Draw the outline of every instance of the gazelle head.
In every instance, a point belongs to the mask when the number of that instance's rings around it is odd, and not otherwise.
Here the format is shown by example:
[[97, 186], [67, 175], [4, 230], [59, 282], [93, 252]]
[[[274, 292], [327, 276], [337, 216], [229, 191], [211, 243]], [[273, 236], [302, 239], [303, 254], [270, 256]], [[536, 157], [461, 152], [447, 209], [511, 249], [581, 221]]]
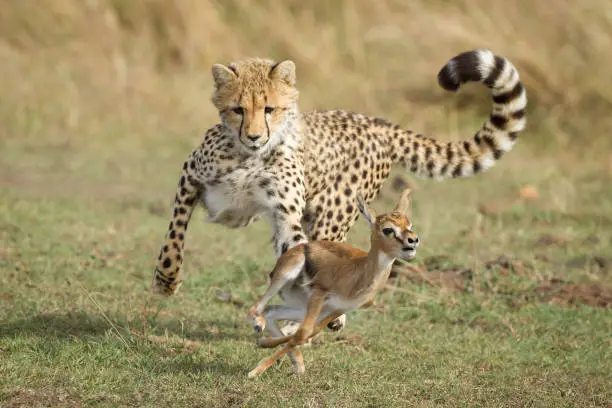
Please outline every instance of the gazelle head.
[[381, 250], [390, 256], [397, 258], [408, 259], [413, 259], [416, 255], [416, 250], [419, 244], [419, 238], [412, 230], [412, 223], [410, 219], [411, 189], [406, 189], [402, 193], [396, 206], [392, 212], [385, 213], [377, 216], [375, 212], [367, 205], [361, 195], [357, 196], [359, 210], [369, 225], [372, 232], [371, 236], [372, 246], [376, 246]]

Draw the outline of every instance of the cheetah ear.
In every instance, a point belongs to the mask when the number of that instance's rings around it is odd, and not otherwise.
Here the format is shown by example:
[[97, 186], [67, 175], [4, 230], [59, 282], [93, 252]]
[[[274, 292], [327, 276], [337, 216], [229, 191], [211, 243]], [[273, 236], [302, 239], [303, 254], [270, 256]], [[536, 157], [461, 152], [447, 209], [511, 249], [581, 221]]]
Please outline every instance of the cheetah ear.
[[368, 223], [371, 229], [375, 225], [376, 219], [376, 214], [373, 209], [368, 206], [360, 193], [357, 193], [357, 202], [358, 208], [362, 215]]
[[272, 65], [269, 75], [270, 79], [282, 81], [291, 86], [294, 86], [296, 82], [296, 67], [294, 62], [290, 60], [286, 60]]
[[402, 192], [402, 193], [396, 206], [394, 210], [404, 215], [408, 216], [410, 215], [411, 199], [411, 195], [412, 191], [409, 187]]
[[214, 64], [212, 67], [212, 74], [216, 88], [220, 87], [237, 78], [237, 74], [235, 70], [230, 66], [229, 68], [221, 64]]

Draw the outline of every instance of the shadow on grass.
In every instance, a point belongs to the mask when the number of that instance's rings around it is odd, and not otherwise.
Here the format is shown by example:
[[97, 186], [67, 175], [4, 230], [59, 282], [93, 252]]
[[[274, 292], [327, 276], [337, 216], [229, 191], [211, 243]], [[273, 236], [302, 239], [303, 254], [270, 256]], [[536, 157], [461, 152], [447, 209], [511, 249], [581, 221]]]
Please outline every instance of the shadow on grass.
[[256, 355], [251, 362], [245, 361], [239, 363], [231, 361], [230, 358], [211, 360], [195, 359], [188, 356], [178, 356], [175, 358], [168, 358], [161, 360], [151, 359], [147, 359], [140, 362], [139, 367], [143, 370], [157, 375], [166, 374], [188, 374], [203, 375], [210, 374], [214, 376], [223, 375], [239, 376], [243, 375], [246, 379], [247, 374], [258, 362]]
[[[120, 334], [132, 336], [131, 332], [135, 332], [137, 336], [144, 335], [137, 324], [128, 325], [120, 318], [111, 318], [107, 321], [103, 316], [82, 312], [70, 312], [66, 313], [43, 313], [26, 318], [0, 323], [0, 338], [9, 338], [17, 335], [30, 336], [59, 340], [77, 337], [102, 337], [115, 327]], [[154, 327], [146, 331], [146, 335], [151, 335], [168, 333], [177, 335], [187, 340], [206, 342], [215, 342], [229, 340], [242, 340], [243, 338], [231, 321], [221, 320], [209, 320], [196, 323], [186, 322], [173, 321], [159, 320]], [[183, 332], [183, 327], [191, 328]], [[214, 330], [209, 329], [214, 326]]]
[[[182, 336], [180, 322], [158, 322], [154, 329], [143, 332], [132, 330], [121, 323], [120, 319], [110, 320], [119, 333], [130, 345], [130, 354], [135, 353], [140, 356], [138, 364], [140, 368], [159, 374], [188, 373], [197, 373], [217, 375], [239, 375], [248, 372], [248, 366], [233, 363], [227, 359], [219, 360], [208, 356], [206, 352], [193, 359], [192, 353], [210, 343], [231, 340], [245, 341], [237, 329], [230, 321], [206, 321], [204, 327], [216, 327], [212, 332], [205, 328], [187, 331]], [[0, 341], [17, 337], [24, 337], [45, 345], [44, 350], [61, 350], [73, 343], [75, 338], [93, 340], [104, 348], [109, 332], [114, 334], [114, 328], [103, 316], [82, 312], [74, 313], [47, 313], [7, 322], [0, 324]], [[117, 336], [112, 342], [120, 343]], [[168, 338], [164, 337], [166, 333], [170, 334]], [[143, 349], [142, 344], [148, 344]]]

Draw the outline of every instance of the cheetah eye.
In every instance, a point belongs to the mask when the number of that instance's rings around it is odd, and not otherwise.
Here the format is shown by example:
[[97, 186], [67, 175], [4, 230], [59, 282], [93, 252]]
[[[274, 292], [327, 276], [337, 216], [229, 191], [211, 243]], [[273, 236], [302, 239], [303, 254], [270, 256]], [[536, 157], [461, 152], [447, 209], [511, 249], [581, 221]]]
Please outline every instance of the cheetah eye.
[[388, 235], [394, 234], [394, 230], [391, 228], [384, 228], [382, 231], [385, 236], [390, 236]]
[[244, 111], [242, 107], [236, 107], [232, 109], [233, 112], [239, 115], [243, 115]]
[[264, 110], [265, 112], [265, 114], [271, 114], [274, 110], [274, 108], [272, 107], [266, 106]]

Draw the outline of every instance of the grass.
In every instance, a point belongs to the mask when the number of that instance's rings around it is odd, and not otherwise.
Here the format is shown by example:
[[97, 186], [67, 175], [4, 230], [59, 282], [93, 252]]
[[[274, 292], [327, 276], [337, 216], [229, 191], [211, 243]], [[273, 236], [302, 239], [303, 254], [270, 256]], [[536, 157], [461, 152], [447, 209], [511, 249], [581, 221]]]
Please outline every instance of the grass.
[[[610, 406], [612, 402], [611, 346], [612, 158], [608, 136], [611, 83], [603, 71], [611, 39], [610, 15], [598, 12], [596, 0], [571, 6], [559, 0], [556, 8], [529, 3], [530, 13], [522, 13], [523, 1], [494, 6], [477, 0], [414, 2], [409, 7], [396, 2], [315, 2], [310, 9], [293, 1], [274, 8], [265, 2], [143, 2], [42, 0], [35, 6], [24, 1], [0, 4], [0, 284], [0, 407], [41, 406], [311, 406]], [[457, 51], [486, 45], [513, 59], [526, 82], [530, 98], [529, 127], [518, 146], [493, 169], [473, 179], [437, 183], [408, 179], [416, 185], [414, 219], [423, 244], [411, 271], [391, 281], [375, 307], [352, 313], [345, 333], [325, 333], [320, 342], [304, 350], [307, 375], [294, 377], [286, 360], [255, 381], [245, 375], [264, 356], [244, 318], [246, 308], [263, 290], [273, 260], [269, 226], [259, 222], [244, 230], [232, 231], [200, 222], [204, 212], [196, 211], [187, 237], [186, 280], [178, 295], [164, 300], [148, 294], [154, 265], [168, 220], [179, 165], [217, 116], [210, 103], [210, 64], [253, 54], [296, 59], [304, 108], [343, 107], [384, 117], [450, 141], [472, 133], [489, 102], [478, 87], [451, 98], [435, 88], [435, 71]], [[384, 209], [397, 199], [398, 168], [373, 207]], [[367, 248], [367, 232], [360, 221], [350, 233], [350, 242]], [[264, 23], [273, 14], [275, 31]], [[538, 197], [525, 193], [531, 185]]]
[[[611, 208], [612, 195], [600, 187], [610, 179], [580, 184], [570, 196], [580, 198], [565, 203], [563, 187], [549, 186], [536, 167], [519, 172], [510, 155], [504, 165], [477, 180], [423, 185], [416, 197], [415, 217], [424, 241], [417, 265], [428, 265], [430, 273], [457, 265], [474, 271], [465, 291], [413, 283], [400, 276], [380, 298], [378, 307], [354, 313], [344, 334], [326, 333], [323, 342], [305, 350], [307, 375], [296, 379], [286, 361], [259, 379], [247, 380], [246, 373], [267, 353], [254, 347], [255, 338], [244, 319], [246, 307], [264, 287], [264, 278], [273, 261], [267, 242], [268, 226], [260, 223], [238, 233], [193, 221], [188, 243], [187, 280], [178, 296], [164, 300], [150, 296], [148, 290], [156, 251], [166, 220], [165, 207], [135, 188], [114, 193], [89, 186], [90, 196], [37, 187], [35, 192], [21, 185], [3, 187], [0, 220], [2, 235], [1, 276], [0, 400], [6, 406], [294, 406], [604, 406], [610, 402], [610, 338], [612, 319], [609, 308], [541, 302], [534, 295], [534, 286], [550, 277], [606, 288], [607, 272], [594, 265], [572, 266], [571, 260], [611, 253], [612, 239], [604, 208]], [[500, 186], [501, 181], [512, 184], [528, 180], [541, 187], [542, 202], [562, 202], [565, 210], [518, 203], [492, 216], [478, 215], [475, 203], [513, 189]], [[484, 267], [483, 263], [501, 255], [528, 265], [524, 268]], [[366, 244], [363, 225], [357, 225], [350, 238], [362, 247]], [[389, 186], [377, 206], [389, 205], [394, 196]], [[218, 292], [230, 292], [237, 302], [227, 302]], [[440, 195], [457, 204], [447, 211]], [[446, 256], [447, 265], [434, 265], [438, 256]]]

